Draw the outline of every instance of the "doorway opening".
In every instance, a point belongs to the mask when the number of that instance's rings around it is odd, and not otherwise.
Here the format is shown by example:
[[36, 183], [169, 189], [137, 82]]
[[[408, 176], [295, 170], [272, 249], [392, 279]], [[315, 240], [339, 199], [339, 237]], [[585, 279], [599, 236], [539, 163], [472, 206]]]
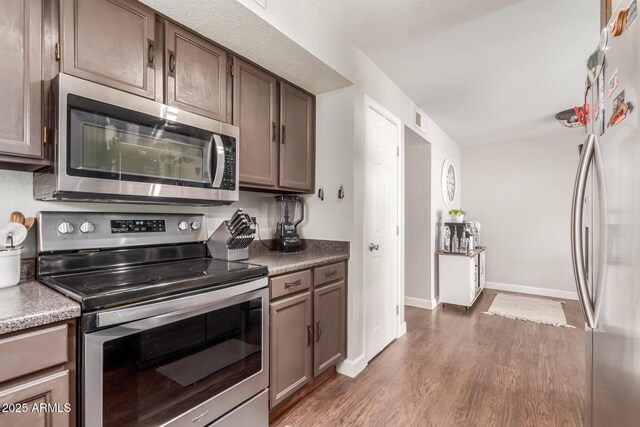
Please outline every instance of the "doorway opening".
[[404, 170], [405, 190], [404, 207], [405, 217], [404, 260], [405, 264], [404, 271], [404, 285], [405, 305], [429, 309], [433, 308], [431, 290], [432, 267], [431, 262], [432, 223], [431, 216], [431, 144], [406, 125], [404, 131], [404, 141], [405, 163]]

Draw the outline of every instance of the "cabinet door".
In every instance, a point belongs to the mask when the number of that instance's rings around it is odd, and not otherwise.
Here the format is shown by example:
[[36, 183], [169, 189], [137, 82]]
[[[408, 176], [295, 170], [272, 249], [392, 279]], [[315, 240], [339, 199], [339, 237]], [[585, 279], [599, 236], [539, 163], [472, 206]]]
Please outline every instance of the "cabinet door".
[[240, 170], [240, 185], [254, 185], [272, 187], [278, 186], [278, 150], [277, 131], [279, 124], [277, 107], [278, 103], [277, 82], [275, 77], [238, 58], [234, 58], [233, 124], [240, 127], [240, 158], [239, 162]]
[[313, 337], [311, 310], [311, 292], [306, 293], [274, 302], [270, 304], [270, 391], [270, 408], [274, 407], [286, 399], [311, 380], [312, 376], [311, 364]]
[[315, 166], [315, 126], [314, 121], [315, 113], [314, 100], [312, 96], [295, 88], [287, 83], [281, 82], [280, 111], [281, 128], [280, 137], [280, 176], [279, 183], [282, 188], [307, 192], [314, 192]]
[[314, 376], [316, 376], [335, 364], [343, 358], [346, 352], [345, 331], [345, 321], [346, 305], [345, 290], [346, 286], [344, 280], [330, 285], [327, 285], [314, 291], [314, 317], [315, 333], [314, 356]]
[[65, 427], [70, 425], [70, 406], [65, 408], [65, 404], [71, 404], [69, 397], [69, 371], [61, 371], [46, 376], [29, 379], [6, 388], [0, 387], [0, 404], [3, 408], [8, 404], [11, 411], [0, 411], [0, 425], [4, 426], [21, 427]]
[[62, 60], [63, 72], [149, 98], [155, 99], [155, 47], [155, 16], [154, 11], [132, 0], [62, 0], [61, 6], [62, 44]]
[[480, 275], [480, 288], [484, 288], [486, 284], [486, 272], [485, 265], [486, 255], [485, 251], [484, 251], [479, 254], [480, 263], [479, 261]]
[[469, 264], [470, 282], [469, 281], [470, 288], [470, 300], [469, 305], [474, 300], [478, 290], [479, 284], [479, 256], [477, 255], [472, 258], [469, 258], [470, 266]]
[[0, 154], [16, 155], [31, 157], [42, 157], [43, 130], [42, 115], [42, 30], [43, 0], [4, 0], [2, 4], [2, 13], [0, 13], [0, 55], [2, 62], [0, 69], [0, 115], [2, 119], [0, 126]]
[[227, 52], [194, 34], [167, 21], [165, 25], [165, 42], [167, 50], [165, 56], [167, 78], [166, 82], [167, 94], [167, 104], [183, 110], [222, 121], [227, 121], [226, 112]]

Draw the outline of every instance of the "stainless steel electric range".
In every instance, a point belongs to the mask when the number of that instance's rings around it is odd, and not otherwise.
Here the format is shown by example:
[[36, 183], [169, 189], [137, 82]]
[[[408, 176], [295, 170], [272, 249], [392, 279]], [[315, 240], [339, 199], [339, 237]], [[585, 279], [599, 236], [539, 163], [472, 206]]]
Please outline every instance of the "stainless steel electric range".
[[39, 215], [38, 276], [40, 281], [81, 304], [82, 314], [78, 329], [78, 423], [85, 426], [174, 425], [268, 425], [268, 284], [266, 267], [246, 263], [215, 260], [210, 257], [205, 243], [208, 237], [204, 215], [186, 214], [124, 214], [73, 212], [44, 212]]

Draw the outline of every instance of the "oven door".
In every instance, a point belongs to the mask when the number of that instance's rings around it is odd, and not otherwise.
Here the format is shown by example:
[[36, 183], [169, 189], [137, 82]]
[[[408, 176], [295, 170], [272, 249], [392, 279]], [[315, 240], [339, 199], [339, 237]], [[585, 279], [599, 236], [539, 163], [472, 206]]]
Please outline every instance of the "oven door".
[[190, 200], [208, 203], [219, 201], [234, 201], [238, 198], [236, 176], [237, 128], [111, 88], [62, 74], [58, 78], [58, 192], [69, 198], [92, 198], [151, 201], [172, 200]]
[[[207, 425], [268, 387], [268, 287], [201, 306], [196, 306], [90, 333], [83, 334], [82, 420], [84, 426], [191, 425]], [[269, 410], [265, 405], [264, 414]]]

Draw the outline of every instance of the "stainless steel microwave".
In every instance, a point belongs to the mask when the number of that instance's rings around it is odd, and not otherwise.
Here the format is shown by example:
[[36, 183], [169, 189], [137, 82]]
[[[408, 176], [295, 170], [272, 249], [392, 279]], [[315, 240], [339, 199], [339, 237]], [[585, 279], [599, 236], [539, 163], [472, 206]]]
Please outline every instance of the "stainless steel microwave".
[[239, 131], [237, 127], [174, 108], [152, 100], [60, 73], [53, 83], [55, 109], [55, 154], [51, 169], [34, 175], [34, 197], [39, 200], [68, 200], [207, 205], [229, 204], [238, 200], [238, 173]]

